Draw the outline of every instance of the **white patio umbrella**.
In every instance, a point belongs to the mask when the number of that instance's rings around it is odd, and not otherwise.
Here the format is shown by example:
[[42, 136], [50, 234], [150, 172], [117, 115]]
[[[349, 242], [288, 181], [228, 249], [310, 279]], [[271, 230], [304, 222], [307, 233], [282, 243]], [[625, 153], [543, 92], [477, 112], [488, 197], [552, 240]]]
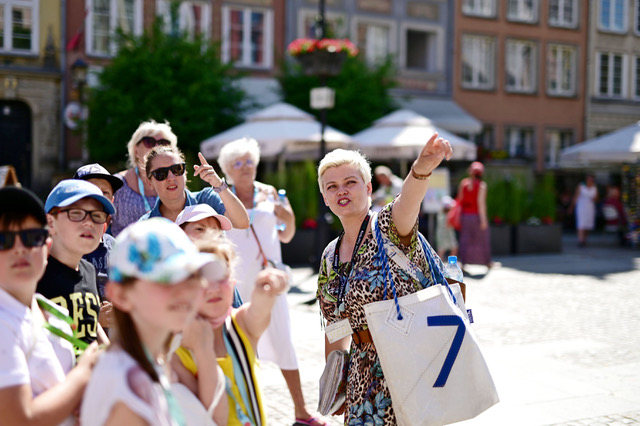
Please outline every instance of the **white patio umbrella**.
[[[260, 146], [262, 159], [275, 157], [283, 153], [286, 158], [295, 159], [309, 158], [318, 159], [321, 136], [321, 125], [314, 116], [303, 111], [292, 105], [281, 102], [265, 108], [249, 116], [245, 122], [201, 142], [200, 147], [203, 154], [206, 158], [213, 159], [217, 158], [222, 147], [228, 142], [245, 137], [255, 138]], [[324, 137], [327, 151], [341, 147], [348, 147], [352, 142], [350, 136], [326, 125]]]
[[559, 160], [560, 166], [580, 166], [631, 163], [640, 161], [640, 121], [633, 124], [603, 135], [566, 148], [560, 152]]
[[373, 160], [394, 159], [410, 160], [415, 159], [430, 137], [436, 132], [442, 137], [449, 140], [454, 150], [452, 159], [472, 161], [476, 159], [477, 150], [475, 144], [443, 129], [437, 127], [427, 118], [413, 111], [405, 109], [400, 109], [375, 121], [372, 126], [352, 136], [360, 150]]

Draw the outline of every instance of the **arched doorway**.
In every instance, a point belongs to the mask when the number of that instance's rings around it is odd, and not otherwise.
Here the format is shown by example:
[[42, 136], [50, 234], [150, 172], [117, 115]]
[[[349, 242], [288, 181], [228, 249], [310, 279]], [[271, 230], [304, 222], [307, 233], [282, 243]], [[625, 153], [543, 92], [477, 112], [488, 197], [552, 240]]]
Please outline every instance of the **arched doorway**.
[[31, 187], [31, 178], [32, 172], [31, 168], [32, 140], [32, 124], [31, 111], [27, 104], [21, 101], [5, 100], [0, 99], [0, 165], [13, 165], [17, 173], [18, 179], [23, 186], [27, 187]]

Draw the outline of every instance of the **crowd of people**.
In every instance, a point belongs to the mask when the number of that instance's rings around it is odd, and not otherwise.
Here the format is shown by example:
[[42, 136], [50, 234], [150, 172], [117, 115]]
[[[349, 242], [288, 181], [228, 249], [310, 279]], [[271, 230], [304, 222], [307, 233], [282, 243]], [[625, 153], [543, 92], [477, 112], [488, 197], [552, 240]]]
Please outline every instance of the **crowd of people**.
[[[321, 426], [328, 424], [306, 406], [286, 298], [291, 278], [282, 262], [280, 244], [289, 242], [296, 232], [295, 215], [287, 199], [280, 197], [276, 188], [256, 180], [261, 151], [256, 140], [244, 138], [224, 145], [217, 162], [224, 177], [200, 154], [199, 163], [189, 169], [170, 125], [149, 120], [138, 126], [127, 145], [129, 169], [112, 175], [98, 163], [81, 166], [72, 178], [60, 181], [43, 202], [25, 187], [0, 188], [0, 334], [5, 349], [0, 352], [0, 409], [5, 424], [178, 425], [268, 425], [258, 377], [259, 360], [273, 362], [280, 368], [294, 404], [293, 425]], [[424, 272], [424, 279], [409, 278], [398, 264], [387, 265], [399, 298], [435, 284], [430, 268], [443, 268], [439, 260], [434, 266], [425, 260], [433, 249], [418, 242], [418, 217], [432, 171], [453, 154], [450, 142], [435, 135], [425, 144], [404, 181], [384, 166], [372, 171], [368, 160], [357, 151], [337, 149], [327, 154], [318, 165], [318, 185], [324, 201], [343, 226], [342, 234], [325, 248], [320, 264], [317, 297], [325, 327], [347, 322], [353, 332], [325, 344], [327, 354], [335, 349], [349, 349], [350, 357], [345, 405], [335, 414], [344, 414], [344, 424], [367, 424], [372, 420], [369, 408], [376, 410], [375, 424], [396, 424], [390, 393], [364, 315], [363, 305], [388, 297], [382, 286], [370, 285], [383, 266], [373, 260], [380, 248], [372, 232], [372, 216], [386, 239]], [[446, 251], [460, 254], [462, 260], [490, 265], [490, 253], [486, 247], [486, 208], [483, 202], [486, 192], [481, 170], [475, 164], [459, 189], [463, 211], [460, 247], [452, 240]], [[187, 176], [199, 177], [208, 186], [197, 193], [187, 189]], [[375, 176], [381, 188], [374, 193], [371, 178]], [[474, 243], [466, 232], [482, 236]]]

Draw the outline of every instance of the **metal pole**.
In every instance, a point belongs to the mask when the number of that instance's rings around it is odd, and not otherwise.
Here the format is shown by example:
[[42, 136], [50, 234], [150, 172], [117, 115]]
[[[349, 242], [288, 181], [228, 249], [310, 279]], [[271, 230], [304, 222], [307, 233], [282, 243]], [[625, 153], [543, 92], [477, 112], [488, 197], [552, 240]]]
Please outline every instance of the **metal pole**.
[[[327, 236], [328, 230], [326, 218], [328, 211], [327, 207], [321, 194], [319, 195], [318, 212], [316, 240], [316, 250], [315, 269], [319, 269], [323, 251], [327, 241]], [[326, 33], [325, 12], [325, 0], [319, 0], [319, 13], [317, 21], [316, 35], [318, 39], [323, 39]], [[320, 142], [320, 159], [324, 158], [326, 154], [325, 127], [326, 129], [326, 107], [320, 110], [321, 133]], [[319, 76], [320, 87], [326, 87], [326, 75]]]

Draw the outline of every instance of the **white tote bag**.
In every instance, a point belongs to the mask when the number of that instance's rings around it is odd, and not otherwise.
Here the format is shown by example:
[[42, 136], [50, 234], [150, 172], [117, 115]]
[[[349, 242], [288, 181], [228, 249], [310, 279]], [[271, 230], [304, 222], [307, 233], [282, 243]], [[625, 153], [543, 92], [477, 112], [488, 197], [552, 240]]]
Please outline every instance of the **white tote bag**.
[[[454, 303], [454, 294], [431, 257], [431, 253], [423, 239], [423, 247], [436, 282], [442, 283], [402, 297], [371, 303], [364, 306], [367, 321], [391, 395], [398, 424], [406, 426], [431, 425], [442, 425], [473, 418], [499, 401], [496, 389], [474, 333], [470, 326], [459, 289], [454, 288], [458, 294]], [[375, 222], [374, 227], [380, 250], [380, 255], [386, 257], [382, 236]], [[383, 263], [388, 274], [388, 258]], [[385, 284], [393, 285], [393, 280], [387, 279]]]

